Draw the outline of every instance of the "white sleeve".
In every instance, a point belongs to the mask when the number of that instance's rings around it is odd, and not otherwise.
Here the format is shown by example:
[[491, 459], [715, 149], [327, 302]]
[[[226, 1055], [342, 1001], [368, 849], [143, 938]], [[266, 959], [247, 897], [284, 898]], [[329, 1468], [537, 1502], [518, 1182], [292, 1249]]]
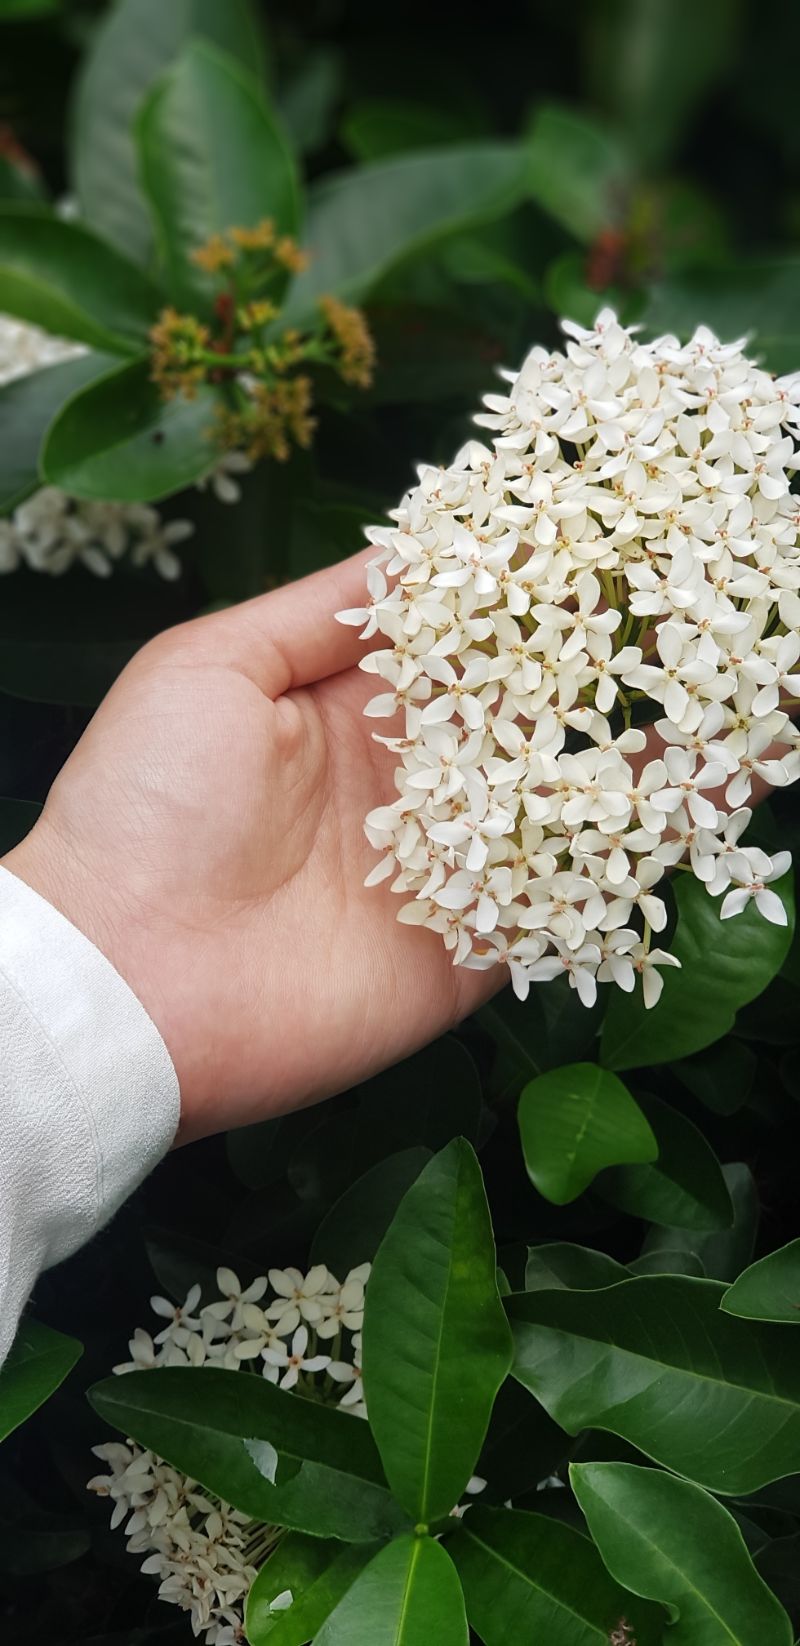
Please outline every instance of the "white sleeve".
[[134, 994], [100, 951], [60, 913], [12, 873], [0, 867], [0, 1364], [11, 1345], [22, 1308], [40, 1271], [70, 1255], [104, 1224], [168, 1149], [179, 1123], [178, 1078], [160, 1034]]

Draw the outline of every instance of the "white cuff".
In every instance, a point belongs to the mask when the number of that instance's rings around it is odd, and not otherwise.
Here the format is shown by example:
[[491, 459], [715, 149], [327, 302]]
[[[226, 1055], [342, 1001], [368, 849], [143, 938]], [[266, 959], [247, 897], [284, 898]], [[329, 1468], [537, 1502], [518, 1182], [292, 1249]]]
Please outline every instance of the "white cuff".
[[12, 873], [0, 867], [0, 1363], [10, 1345], [21, 1310], [38, 1273], [76, 1250], [111, 1216], [171, 1145], [179, 1120], [179, 1085], [166, 1046], [138, 999], [100, 951], [60, 913]]

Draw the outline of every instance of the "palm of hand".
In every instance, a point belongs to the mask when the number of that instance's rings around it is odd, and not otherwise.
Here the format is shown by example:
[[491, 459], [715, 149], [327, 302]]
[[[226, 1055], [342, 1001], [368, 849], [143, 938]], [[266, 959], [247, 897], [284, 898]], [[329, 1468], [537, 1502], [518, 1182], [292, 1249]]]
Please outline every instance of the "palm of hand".
[[[358, 559], [349, 567], [163, 636], [138, 656], [111, 692], [54, 787], [42, 821], [7, 863], [54, 902], [102, 948], [133, 988], [161, 1030], [181, 1078], [184, 1137], [252, 1120], [344, 1088], [438, 1036], [493, 992], [501, 977], [454, 969], [444, 947], [430, 933], [396, 924], [398, 902], [385, 885], [365, 890], [362, 879], [375, 860], [362, 831], [366, 811], [391, 799], [393, 761], [361, 714], [373, 685], [353, 666], [293, 689], [289, 678], [314, 674], [313, 655], [287, 661], [279, 633], [273, 651], [269, 608], [297, 613], [299, 597], [321, 585], [327, 619], [363, 575]], [[322, 665], [358, 654], [352, 637], [310, 623]]]

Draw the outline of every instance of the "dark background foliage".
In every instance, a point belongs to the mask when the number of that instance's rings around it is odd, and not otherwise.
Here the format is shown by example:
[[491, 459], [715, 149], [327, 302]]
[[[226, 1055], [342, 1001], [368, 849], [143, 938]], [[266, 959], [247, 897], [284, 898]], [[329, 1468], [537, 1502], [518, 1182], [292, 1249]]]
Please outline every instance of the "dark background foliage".
[[[375, 388], [356, 408], [328, 405], [314, 452], [254, 476], [239, 510], [192, 499], [199, 532], [177, 585], [121, 568], [106, 585], [79, 569], [53, 582], [22, 571], [2, 583], [0, 639], [0, 845], [19, 838], [106, 685], [144, 637], [217, 599], [237, 598], [356, 549], [360, 523], [394, 503], [419, 457], [449, 459], [498, 363], [514, 365], [532, 340], [555, 341], [557, 311], [588, 318], [608, 293], [628, 317], [673, 324], [706, 317], [730, 335], [756, 327], [770, 363], [783, 370], [800, 363], [799, 154], [796, 91], [800, 11], [776, 0], [595, 0], [437, 15], [435, 7], [285, 2], [264, 6], [265, 46], [275, 100], [303, 148], [309, 177], [394, 153], [539, 130], [542, 172], [538, 194], [489, 226], [462, 234], [395, 271], [369, 301], [380, 354]], [[637, 1097], [655, 1096], [700, 1130], [727, 1172], [737, 1211], [735, 1227], [711, 1235], [647, 1223], [607, 1179], [562, 1208], [538, 1194], [524, 1169], [515, 1106], [526, 1079], [596, 1053], [602, 1013], [587, 1013], [555, 985], [539, 992], [525, 1012], [505, 1002], [416, 1059], [317, 1111], [276, 1123], [245, 1139], [215, 1140], [171, 1157], [89, 1249], [39, 1282], [37, 1315], [84, 1341], [86, 1356], [57, 1397], [4, 1447], [0, 1464], [0, 1618], [8, 1640], [126, 1646], [188, 1639], [188, 1627], [161, 1605], [84, 1487], [99, 1426], [83, 1390], [119, 1359], [155, 1285], [173, 1295], [224, 1260], [244, 1274], [307, 1258], [322, 1220], [365, 1170], [409, 1146], [437, 1147], [463, 1131], [479, 1146], [505, 1271], [513, 1287], [522, 1285], [527, 1246], [556, 1239], [581, 1243], [627, 1263], [660, 1246], [697, 1253], [709, 1274], [723, 1280], [798, 1233], [796, 1177], [800, 956], [797, 945], [766, 992], [739, 1011], [731, 1033], [680, 1063], [633, 1069], [625, 1077]], [[103, 8], [101, 4], [0, 3], [0, 179], [6, 194], [29, 186], [58, 196], [69, 184], [65, 158], [75, 76]], [[760, 1493], [740, 1514], [751, 1551], [799, 1532], [800, 1476]], [[571, 1446], [540, 1414], [527, 1440], [537, 1465], [512, 1488], [523, 1507], [538, 1478], [563, 1462]], [[542, 109], [565, 105], [590, 124], [587, 150], [563, 177], [563, 144], [542, 137]], [[798, 846], [797, 804], [787, 796], [762, 825], [787, 845]], [[639, 1455], [608, 1436], [588, 1434], [571, 1451], [582, 1458]], [[365, 1257], [376, 1244], [375, 1208], [361, 1211]], [[326, 1260], [325, 1240], [343, 1239], [340, 1216], [319, 1237], [313, 1255]], [[773, 1557], [772, 1582], [792, 1611], [786, 1575]], [[706, 1193], [713, 1194], [714, 1163], [698, 1168]], [[567, 1491], [552, 1508], [578, 1514]]]

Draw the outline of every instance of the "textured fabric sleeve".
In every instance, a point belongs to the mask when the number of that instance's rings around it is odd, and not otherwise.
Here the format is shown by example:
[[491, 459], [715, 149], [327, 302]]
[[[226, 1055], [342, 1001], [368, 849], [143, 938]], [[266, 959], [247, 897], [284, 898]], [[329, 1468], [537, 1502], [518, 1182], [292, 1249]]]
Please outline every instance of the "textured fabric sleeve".
[[74, 1252], [106, 1221], [167, 1150], [179, 1124], [179, 1094], [176, 1074], [161, 1035], [130, 988], [93, 944], [46, 901], [10, 872], [0, 867], [0, 1364], [12, 1343], [19, 1316], [39, 1272]]

